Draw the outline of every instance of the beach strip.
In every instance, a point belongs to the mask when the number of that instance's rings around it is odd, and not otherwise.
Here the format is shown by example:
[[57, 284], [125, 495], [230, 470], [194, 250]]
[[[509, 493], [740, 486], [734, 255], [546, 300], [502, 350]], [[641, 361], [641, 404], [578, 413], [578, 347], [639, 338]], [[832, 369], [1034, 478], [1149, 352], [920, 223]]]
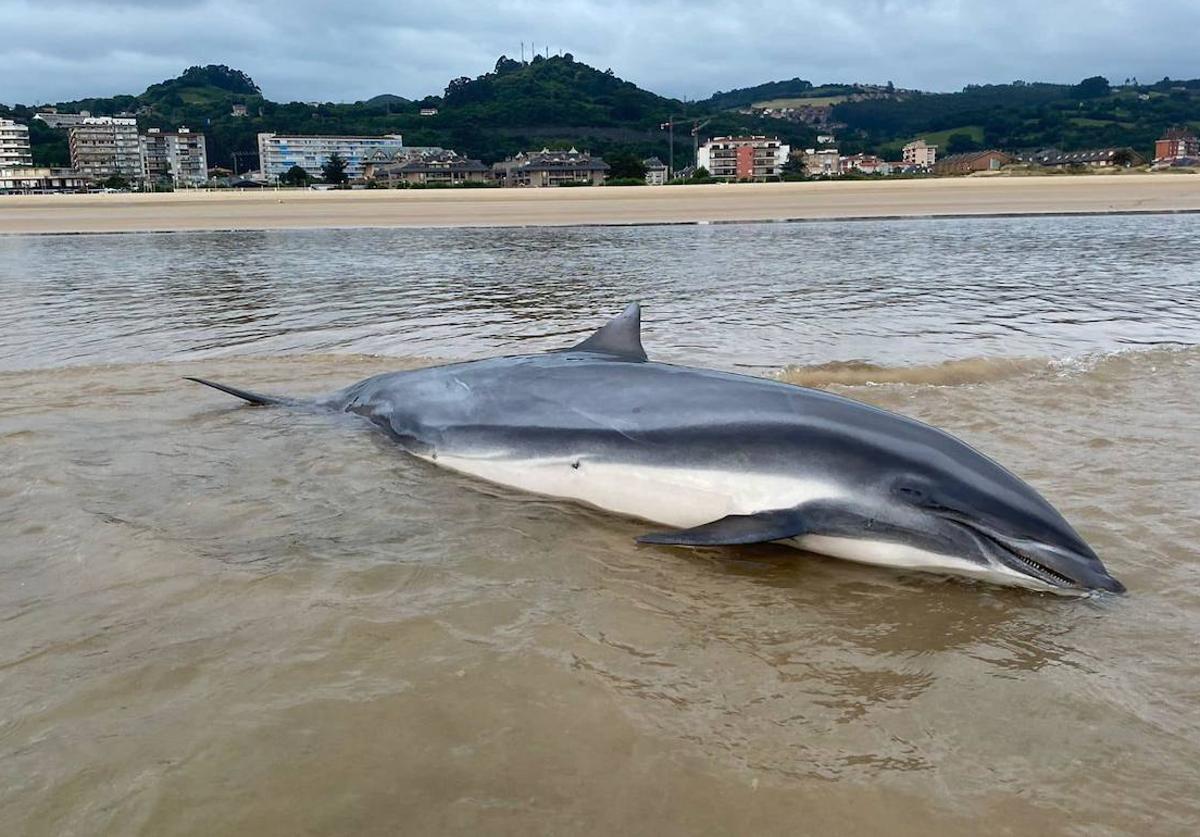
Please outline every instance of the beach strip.
[[937, 179], [705, 185], [701, 186], [317, 191], [307, 190], [188, 191], [172, 193], [0, 196], [0, 234], [39, 234], [328, 228], [462, 227], [664, 224], [1005, 215], [1200, 212], [1200, 175], [1168, 173], [1031, 177], [972, 177]]

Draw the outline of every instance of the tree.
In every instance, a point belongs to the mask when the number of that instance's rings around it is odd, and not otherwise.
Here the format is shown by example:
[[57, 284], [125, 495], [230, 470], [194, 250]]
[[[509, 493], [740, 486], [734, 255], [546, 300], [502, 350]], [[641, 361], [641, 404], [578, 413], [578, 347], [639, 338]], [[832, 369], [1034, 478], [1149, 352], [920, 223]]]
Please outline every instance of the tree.
[[608, 178], [613, 179], [635, 179], [644, 180], [646, 175], [646, 168], [644, 163], [637, 155], [627, 152], [610, 155], [605, 159], [610, 167]]
[[335, 152], [330, 157], [327, 162], [323, 164], [321, 168], [323, 177], [326, 183], [337, 185], [342, 185], [347, 183], [349, 179], [346, 173], [347, 161]]
[[1072, 94], [1081, 99], [1091, 99], [1103, 97], [1108, 95], [1110, 91], [1110, 85], [1108, 80], [1102, 76], [1094, 76], [1085, 79], [1072, 88]]
[[464, 92], [472, 84], [472, 79], [466, 76], [462, 76], [451, 80], [448, 84], [444, 92], [444, 98], [448, 105], [458, 98], [462, 97]]
[[307, 186], [312, 178], [305, 168], [298, 165], [294, 165], [280, 177], [280, 183], [284, 185], [297, 186]]
[[523, 65], [519, 61], [509, 58], [504, 54], [497, 60], [494, 71], [497, 76], [508, 72], [512, 72], [521, 69]]
[[119, 175], [112, 175], [100, 183], [100, 186], [107, 189], [125, 189], [129, 188], [129, 182], [123, 177]]
[[781, 175], [783, 180], [790, 181], [803, 180], [806, 176], [806, 166], [802, 156], [798, 154], [794, 154], [788, 157], [781, 170]]
[[971, 134], [964, 132], [956, 132], [949, 135], [947, 141], [946, 154], [955, 154], [973, 151], [980, 150], [980, 143], [976, 141]]
[[1112, 161], [1115, 166], [1128, 167], [1133, 165], [1134, 161], [1134, 157], [1133, 153], [1130, 149], [1126, 148], [1117, 150], [1114, 154]]

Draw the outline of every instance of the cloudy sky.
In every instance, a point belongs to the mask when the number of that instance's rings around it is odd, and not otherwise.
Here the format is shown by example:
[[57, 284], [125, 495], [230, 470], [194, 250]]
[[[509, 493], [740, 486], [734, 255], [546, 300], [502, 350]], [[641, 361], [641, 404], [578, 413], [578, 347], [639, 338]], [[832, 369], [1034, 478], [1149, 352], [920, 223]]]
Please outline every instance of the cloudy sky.
[[703, 98], [718, 90], [797, 76], [815, 81], [893, 82], [899, 86], [936, 90], [960, 89], [965, 83], [1024, 80], [1073, 81], [1098, 72], [1114, 80], [1200, 77], [1200, 1], [1162, 0], [1154, 4], [1121, 0], [956, 0], [740, 0], [543, 0], [483, 0], [351, 0], [337, 3], [291, 0], [0, 0], [4, 60], [0, 73], [0, 102], [27, 104], [142, 91], [148, 84], [173, 76], [190, 64], [223, 63], [247, 71], [272, 99], [351, 101], [386, 92], [413, 98], [441, 91], [450, 77], [485, 73], [501, 53], [519, 57], [521, 41], [562, 50], [667, 96]]

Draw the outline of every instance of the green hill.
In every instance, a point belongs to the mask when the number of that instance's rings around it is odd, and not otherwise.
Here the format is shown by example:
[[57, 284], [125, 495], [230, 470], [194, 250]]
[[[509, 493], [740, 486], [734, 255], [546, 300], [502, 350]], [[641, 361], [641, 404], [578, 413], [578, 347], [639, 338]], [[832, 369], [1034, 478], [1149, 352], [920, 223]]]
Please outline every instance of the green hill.
[[786, 81], [774, 81], [750, 87], [734, 89], [726, 92], [719, 91], [699, 104], [713, 110], [723, 110], [749, 106], [762, 101], [807, 97], [815, 90], [813, 83], [797, 77]]
[[915, 93], [893, 98], [847, 102], [833, 107], [833, 118], [847, 126], [837, 133], [850, 144], [871, 150], [895, 151], [904, 142], [918, 136], [944, 141], [943, 153], [990, 147], [1014, 150], [1053, 147], [1067, 150], [1109, 146], [1130, 146], [1149, 158], [1156, 138], [1170, 125], [1200, 126], [1200, 79], [1188, 81], [1165, 80], [1149, 85], [1130, 84], [1114, 87], [1098, 76], [1073, 85], [1016, 82], [1008, 85], [969, 86], [954, 94]]
[[[356, 103], [281, 103], [268, 100], [248, 74], [222, 65], [193, 66], [178, 77], [152, 85], [140, 94], [57, 103], [62, 111], [88, 110], [98, 115], [134, 112], [142, 129], [187, 126], [207, 134], [210, 165], [232, 166], [237, 152], [240, 170], [252, 167], [257, 133], [404, 135], [406, 145], [440, 145], [491, 162], [524, 149], [575, 145], [597, 153], [669, 156], [667, 134], [660, 126], [674, 118], [677, 165], [690, 163], [692, 147], [691, 125], [702, 121], [701, 138], [726, 134], [769, 134], [800, 147], [813, 143], [816, 130], [802, 123], [737, 112], [755, 102], [797, 99], [832, 104], [839, 146], [845, 154], [868, 150], [894, 159], [903, 143], [922, 135], [938, 143], [943, 154], [983, 147], [1034, 149], [1053, 146], [1069, 150], [1091, 146], [1130, 145], [1144, 155], [1152, 154], [1153, 140], [1172, 124], [1200, 127], [1200, 80], [1111, 86], [1098, 76], [1074, 85], [1028, 83], [970, 86], [957, 93], [924, 93], [844, 84], [819, 86], [798, 78], [718, 93], [704, 101], [688, 103], [652, 93], [614, 75], [579, 62], [569, 55], [523, 62], [501, 56], [491, 73], [451, 80], [443, 94], [414, 101], [387, 93]], [[31, 121], [35, 107], [0, 105], [0, 113], [30, 124], [36, 163], [66, 165], [66, 133]], [[421, 108], [437, 107], [436, 116], [420, 116]], [[234, 116], [234, 105], [245, 106], [246, 116]]]
[[[490, 162], [525, 149], [575, 145], [600, 154], [623, 153], [669, 157], [667, 133], [658, 126], [676, 117], [676, 159], [681, 165], [691, 161], [690, 119], [708, 114], [711, 109], [656, 95], [616, 76], [581, 63], [568, 54], [524, 63], [501, 56], [491, 73], [452, 80], [442, 95], [412, 101], [388, 93], [357, 103], [278, 103], [265, 98], [249, 75], [222, 65], [189, 68], [180, 77], [149, 86], [143, 94], [77, 100], [56, 105], [62, 111], [88, 110], [98, 115], [134, 112], [141, 128], [187, 126], [206, 133], [210, 165], [233, 166], [234, 152], [239, 152], [241, 170], [250, 167], [258, 132], [309, 134], [403, 134], [406, 144], [446, 146]], [[704, 133], [777, 132], [783, 127], [788, 138], [800, 138], [809, 133], [803, 126], [782, 126], [772, 120], [719, 112]], [[38, 162], [66, 164], [65, 131], [51, 131], [36, 124], [32, 137]], [[0, 108], [0, 112], [29, 122], [35, 111], [34, 107]], [[438, 107], [438, 115], [421, 117], [422, 107]], [[233, 116], [234, 104], [246, 105], [246, 116]]]

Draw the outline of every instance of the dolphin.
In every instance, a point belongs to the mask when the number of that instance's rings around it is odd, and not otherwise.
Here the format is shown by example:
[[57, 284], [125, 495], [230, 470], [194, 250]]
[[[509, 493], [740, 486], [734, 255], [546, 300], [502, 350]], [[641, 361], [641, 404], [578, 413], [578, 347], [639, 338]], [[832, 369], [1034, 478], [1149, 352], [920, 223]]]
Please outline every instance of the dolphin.
[[380, 427], [408, 453], [437, 465], [527, 492], [569, 499], [666, 527], [637, 538], [640, 543], [694, 547], [780, 542], [811, 552], [873, 565], [968, 577], [1006, 585], [1067, 594], [1125, 590], [1060, 513], [1024, 481], [956, 437], [921, 422], [830, 393], [763, 378], [649, 361], [641, 343], [641, 308], [635, 303], [575, 347], [540, 354], [501, 357], [377, 375], [315, 401], [260, 394], [198, 378], [188, 378], [258, 405], [303, 406], [359, 414]]

